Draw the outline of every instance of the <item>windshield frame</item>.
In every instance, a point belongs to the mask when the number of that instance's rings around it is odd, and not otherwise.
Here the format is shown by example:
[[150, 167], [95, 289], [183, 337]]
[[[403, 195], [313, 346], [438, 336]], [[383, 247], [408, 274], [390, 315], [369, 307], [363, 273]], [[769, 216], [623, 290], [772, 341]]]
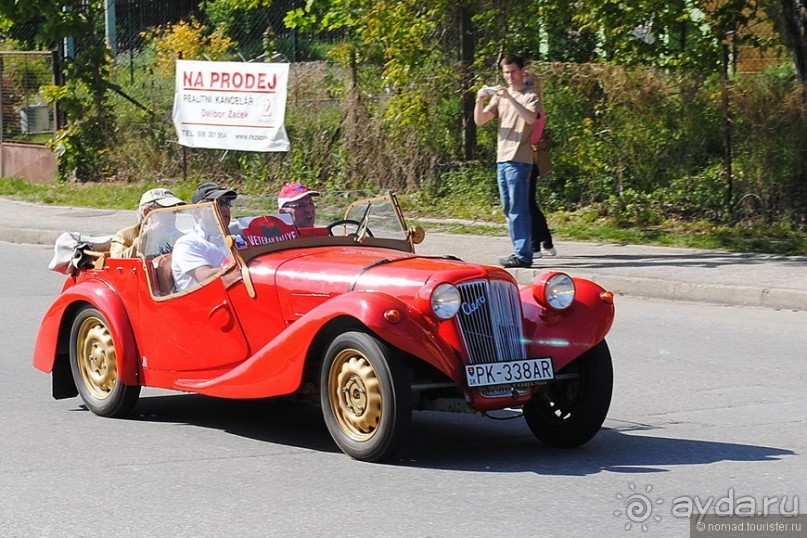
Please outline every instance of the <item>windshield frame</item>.
[[[370, 247], [386, 248], [406, 252], [414, 253], [414, 246], [403, 216], [397, 199], [393, 192], [388, 192], [383, 195], [359, 200], [348, 205], [343, 214], [346, 220], [357, 207], [369, 206], [356, 233], [343, 236], [317, 235], [306, 237], [304, 236], [268, 244], [243, 247], [237, 249], [239, 256], [246, 261], [265, 253], [294, 249], [331, 246], [335, 247], [360, 245]], [[373, 230], [372, 221], [374, 206], [387, 203], [391, 205], [394, 217], [400, 227], [400, 238], [374, 237], [366, 233], [368, 228], [371, 234]]]

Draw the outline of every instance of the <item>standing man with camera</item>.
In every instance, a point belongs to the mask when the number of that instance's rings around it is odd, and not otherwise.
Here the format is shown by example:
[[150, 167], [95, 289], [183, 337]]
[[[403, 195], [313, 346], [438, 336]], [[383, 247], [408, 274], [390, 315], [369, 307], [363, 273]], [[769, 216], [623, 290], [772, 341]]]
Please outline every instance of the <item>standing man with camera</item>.
[[531, 235], [531, 220], [529, 200], [530, 175], [533, 164], [533, 156], [530, 141], [534, 125], [542, 107], [538, 92], [524, 84], [525, 59], [515, 55], [508, 55], [500, 62], [503, 77], [509, 86], [486, 87], [478, 90], [474, 112], [474, 122], [480, 126], [498, 117], [497, 156], [497, 180], [502, 206], [507, 219], [510, 235], [514, 248], [513, 254], [499, 261], [504, 268], [531, 267], [533, 254]]

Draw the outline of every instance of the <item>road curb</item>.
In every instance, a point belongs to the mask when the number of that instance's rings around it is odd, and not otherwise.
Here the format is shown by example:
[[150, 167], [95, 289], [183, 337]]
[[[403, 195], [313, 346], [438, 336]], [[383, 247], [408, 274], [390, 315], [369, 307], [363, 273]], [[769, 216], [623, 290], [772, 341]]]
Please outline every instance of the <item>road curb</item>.
[[22, 244], [47, 245], [53, 245], [61, 232], [50, 230], [33, 229], [4, 227], [0, 227], [0, 241], [11, 243]]
[[[711, 284], [703, 284], [672, 280], [610, 275], [606, 274], [573, 272], [572, 276], [589, 279], [615, 294], [656, 299], [720, 305], [760, 307], [784, 310], [807, 311], [807, 291], [778, 288], [761, 288], [731, 285]], [[536, 269], [510, 269], [520, 286], [529, 284], [544, 271]]]

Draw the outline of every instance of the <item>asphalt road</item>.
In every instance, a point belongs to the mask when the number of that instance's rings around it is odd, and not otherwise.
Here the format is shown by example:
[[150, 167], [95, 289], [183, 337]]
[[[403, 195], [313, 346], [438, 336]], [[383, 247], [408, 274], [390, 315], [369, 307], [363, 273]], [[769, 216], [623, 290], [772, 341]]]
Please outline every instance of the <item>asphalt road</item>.
[[[1, 310], [0, 405], [0, 537], [60, 536], [366, 536], [381, 537], [462, 536], [689, 536], [688, 520], [672, 513], [681, 503], [747, 497], [762, 506], [765, 498], [786, 499], [785, 509], [807, 504], [807, 394], [803, 388], [807, 375], [807, 313], [617, 298], [617, 319], [609, 339], [615, 370], [614, 401], [603, 431], [585, 447], [569, 451], [548, 449], [536, 442], [521, 419], [496, 421], [477, 416], [416, 412], [412, 440], [390, 464], [357, 463], [339, 452], [330, 439], [316, 407], [267, 401], [228, 401], [147, 389], [130, 420], [97, 418], [82, 408], [78, 399], [52, 401], [48, 376], [31, 368], [31, 354], [38, 321], [62, 284], [60, 276], [45, 270], [51, 247], [0, 243]], [[630, 505], [638, 499], [651, 509], [638, 517]]]

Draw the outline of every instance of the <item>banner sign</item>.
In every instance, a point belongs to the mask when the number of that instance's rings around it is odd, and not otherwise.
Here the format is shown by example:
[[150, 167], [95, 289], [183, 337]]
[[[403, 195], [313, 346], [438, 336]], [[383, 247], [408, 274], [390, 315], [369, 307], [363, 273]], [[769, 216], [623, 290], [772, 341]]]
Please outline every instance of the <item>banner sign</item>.
[[221, 62], [177, 60], [173, 119], [179, 143], [186, 147], [266, 152], [273, 151], [289, 151], [290, 145], [284, 125], [288, 83], [289, 64]]

